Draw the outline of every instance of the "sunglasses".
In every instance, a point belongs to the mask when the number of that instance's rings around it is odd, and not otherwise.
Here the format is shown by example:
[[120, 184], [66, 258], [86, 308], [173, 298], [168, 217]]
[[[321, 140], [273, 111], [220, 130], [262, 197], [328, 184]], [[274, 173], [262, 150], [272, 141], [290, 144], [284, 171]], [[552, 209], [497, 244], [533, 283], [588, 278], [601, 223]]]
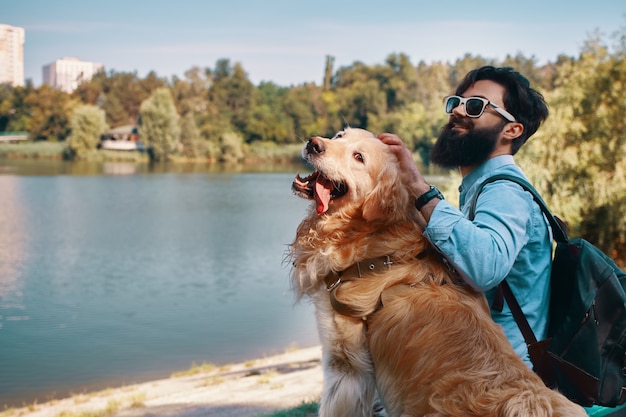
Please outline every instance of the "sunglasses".
[[488, 104], [489, 105], [504, 118], [510, 122], [516, 122], [515, 117], [505, 110], [487, 99], [480, 97], [468, 97], [466, 98], [454, 95], [453, 96], [449, 96], [444, 99], [445, 105], [445, 110], [448, 115], [452, 114], [454, 109], [459, 106], [465, 104], [465, 112], [469, 118], [477, 118], [481, 116]]

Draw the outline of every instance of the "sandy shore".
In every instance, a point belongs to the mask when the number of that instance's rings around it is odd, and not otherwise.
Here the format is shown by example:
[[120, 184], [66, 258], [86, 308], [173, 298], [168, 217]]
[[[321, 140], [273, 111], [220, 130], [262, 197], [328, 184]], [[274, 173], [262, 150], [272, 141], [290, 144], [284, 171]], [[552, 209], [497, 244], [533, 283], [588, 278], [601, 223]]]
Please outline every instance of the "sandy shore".
[[258, 416], [294, 407], [306, 402], [318, 400], [322, 388], [321, 351], [320, 346], [297, 350], [269, 357], [221, 367], [214, 370], [187, 376], [175, 377], [82, 395], [0, 413], [0, 417], [105, 417], [187, 417], [216, 416], [223, 417]]

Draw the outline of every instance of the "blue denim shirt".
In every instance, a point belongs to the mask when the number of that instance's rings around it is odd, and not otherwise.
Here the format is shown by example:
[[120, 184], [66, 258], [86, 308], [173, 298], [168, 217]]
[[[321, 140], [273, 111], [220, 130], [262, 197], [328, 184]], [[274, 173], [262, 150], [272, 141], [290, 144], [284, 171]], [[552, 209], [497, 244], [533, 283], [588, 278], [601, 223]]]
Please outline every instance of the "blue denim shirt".
[[[549, 284], [551, 267], [552, 235], [546, 219], [530, 193], [517, 184], [507, 180], [497, 181], [485, 186], [477, 201], [474, 221], [468, 221], [469, 207], [479, 185], [487, 178], [500, 173], [510, 174], [527, 179], [520, 168], [516, 165], [511, 154], [493, 158], [479, 166], [464, 177], [460, 188], [460, 211], [444, 200], [437, 204], [424, 233], [426, 237], [444, 253], [455, 266], [467, 276], [468, 284], [485, 294], [490, 307], [493, 301], [497, 285], [506, 278], [538, 340], [546, 337], [550, 290]], [[505, 302], [503, 312], [491, 310], [491, 314], [494, 321], [501, 326], [516, 352], [528, 365], [532, 367], [524, 339]]]

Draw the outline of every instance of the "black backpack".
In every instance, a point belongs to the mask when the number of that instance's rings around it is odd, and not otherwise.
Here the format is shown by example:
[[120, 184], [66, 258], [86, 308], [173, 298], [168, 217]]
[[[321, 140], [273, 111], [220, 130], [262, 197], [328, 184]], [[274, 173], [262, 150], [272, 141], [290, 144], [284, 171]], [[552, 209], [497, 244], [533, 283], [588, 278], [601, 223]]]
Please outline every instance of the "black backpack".
[[626, 402], [626, 364], [625, 360], [626, 332], [626, 274], [607, 256], [589, 242], [581, 238], [568, 239], [564, 226], [550, 211], [535, 189], [525, 180], [511, 175], [501, 174], [489, 178], [480, 185], [470, 206], [470, 220], [473, 220], [478, 196], [486, 184], [500, 180], [508, 180], [516, 183], [532, 194], [551, 226], [556, 246], [552, 262], [550, 303], [548, 323], [548, 334], [545, 340], [537, 341], [507, 282], [503, 281], [499, 286], [492, 308], [497, 308], [504, 297], [525, 339], [534, 370], [549, 387], [557, 389], [573, 401], [583, 406], [599, 405], [613, 408]]

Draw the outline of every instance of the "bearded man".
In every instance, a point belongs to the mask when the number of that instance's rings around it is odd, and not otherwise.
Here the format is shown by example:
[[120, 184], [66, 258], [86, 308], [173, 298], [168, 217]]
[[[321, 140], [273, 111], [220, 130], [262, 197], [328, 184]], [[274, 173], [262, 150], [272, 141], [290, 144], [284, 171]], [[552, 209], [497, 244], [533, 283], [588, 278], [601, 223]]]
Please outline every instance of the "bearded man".
[[[541, 94], [531, 88], [527, 79], [509, 67], [500, 68], [485, 66], [468, 73], [453, 95], [444, 100], [445, 110], [449, 117], [431, 153], [432, 162], [447, 168], [458, 167], [463, 177], [460, 187], [460, 210], [448, 203], [436, 187], [427, 183], [415, 165], [410, 152], [397, 135], [385, 133], [378, 137], [396, 154], [402, 167], [412, 178], [411, 194], [416, 198], [415, 205], [427, 222], [424, 234], [452, 263], [469, 285], [485, 294], [492, 307], [499, 283], [506, 279], [538, 340], [546, 338], [549, 306], [552, 236], [546, 219], [530, 193], [512, 181], [500, 180], [485, 185], [478, 198], [473, 221], [468, 219], [470, 204], [483, 180], [498, 174], [508, 174], [528, 180], [523, 172], [515, 163], [513, 156], [548, 116], [548, 108]], [[491, 317], [501, 326], [516, 352], [528, 366], [532, 367], [526, 344], [508, 306], [504, 303], [503, 308], [491, 308]]]

